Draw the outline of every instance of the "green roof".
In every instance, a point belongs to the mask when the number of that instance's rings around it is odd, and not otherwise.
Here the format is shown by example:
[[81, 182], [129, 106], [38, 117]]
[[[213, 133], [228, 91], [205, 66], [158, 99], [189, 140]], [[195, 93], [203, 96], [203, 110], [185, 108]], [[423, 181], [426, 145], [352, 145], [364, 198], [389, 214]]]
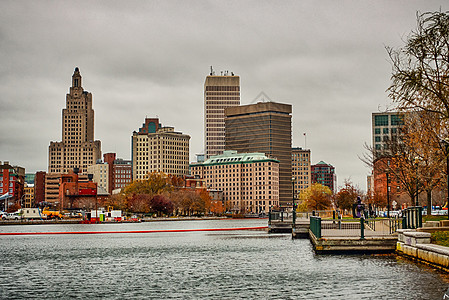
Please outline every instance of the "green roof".
[[237, 153], [237, 151], [231, 150], [226, 150], [222, 155], [218, 155], [210, 157], [209, 159], [204, 162], [200, 164], [193, 164], [190, 166], [199, 165], [206, 165], [229, 164], [237, 164], [248, 163], [261, 162], [270, 161], [279, 163], [279, 161], [275, 159], [267, 157], [264, 153]]

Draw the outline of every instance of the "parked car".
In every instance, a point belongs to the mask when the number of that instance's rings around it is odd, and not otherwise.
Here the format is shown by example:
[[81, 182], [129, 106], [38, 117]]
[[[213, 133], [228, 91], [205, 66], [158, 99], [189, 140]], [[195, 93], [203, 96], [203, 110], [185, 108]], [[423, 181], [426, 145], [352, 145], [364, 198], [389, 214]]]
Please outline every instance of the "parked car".
[[8, 214], [4, 212], [0, 212], [0, 217], [2, 220], [6, 220], [7, 215]]
[[6, 219], [11, 220], [18, 220], [22, 219], [22, 216], [17, 212], [13, 213], [11, 213], [7, 214]]

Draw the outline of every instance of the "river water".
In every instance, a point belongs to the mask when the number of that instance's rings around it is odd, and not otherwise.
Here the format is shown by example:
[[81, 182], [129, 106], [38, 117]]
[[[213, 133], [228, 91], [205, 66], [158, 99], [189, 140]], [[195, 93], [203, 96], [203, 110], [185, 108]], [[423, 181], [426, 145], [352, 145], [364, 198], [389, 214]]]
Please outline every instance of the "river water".
[[[449, 284], [442, 274], [432, 269], [391, 256], [368, 256], [354, 255], [318, 256], [314, 254], [309, 240], [292, 240], [290, 235], [270, 235], [263, 231], [211, 231], [205, 232], [123, 233], [84, 235], [32, 235], [0, 236], [0, 255], [1, 261], [0, 284], [0, 299], [96, 299], [100, 298], [107, 299], [442, 299]], [[32, 225], [0, 227], [0, 232], [118, 231], [143, 230], [190, 229], [266, 226], [267, 220], [252, 219], [246, 220], [186, 221], [125, 224], [71, 225]]]

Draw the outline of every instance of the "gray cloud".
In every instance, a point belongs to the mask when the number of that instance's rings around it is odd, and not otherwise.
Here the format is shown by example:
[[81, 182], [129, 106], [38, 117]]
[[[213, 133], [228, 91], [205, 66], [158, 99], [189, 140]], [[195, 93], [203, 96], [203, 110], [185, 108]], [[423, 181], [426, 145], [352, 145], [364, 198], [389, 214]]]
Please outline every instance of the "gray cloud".
[[363, 143], [371, 141], [371, 113], [389, 104], [386, 92], [391, 70], [384, 46], [402, 46], [402, 40], [416, 25], [416, 11], [448, 10], [447, 4], [440, 1], [330, 1], [75, 1], [0, 1], [0, 111], [2, 118], [0, 133], [0, 159], [25, 167], [30, 172], [47, 169], [49, 141], [61, 141], [61, 111], [64, 106], [74, 67], [80, 67], [84, 88], [93, 94], [96, 138], [101, 140], [103, 152], [116, 151], [119, 157], [130, 158], [130, 139], [132, 132], [140, 127], [145, 117], [159, 116], [162, 123], [191, 135], [191, 158], [203, 150], [203, 84], [211, 64], [218, 70], [230, 70], [241, 76], [243, 104], [251, 103], [262, 90], [274, 101], [293, 104], [293, 146], [304, 146], [303, 132], [307, 132], [307, 147], [311, 148], [313, 163], [323, 160], [336, 166], [340, 185], [346, 177], [365, 189], [368, 171], [356, 157], [364, 152]]

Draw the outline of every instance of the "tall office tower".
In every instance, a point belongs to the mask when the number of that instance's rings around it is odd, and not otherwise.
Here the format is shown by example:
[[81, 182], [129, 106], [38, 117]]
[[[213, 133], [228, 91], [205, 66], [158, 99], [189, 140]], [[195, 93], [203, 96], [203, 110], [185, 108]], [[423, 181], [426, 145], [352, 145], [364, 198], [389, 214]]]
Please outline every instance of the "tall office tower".
[[310, 149], [303, 149], [299, 147], [297, 148], [292, 148], [292, 180], [294, 180], [294, 184], [295, 198], [298, 198], [300, 192], [310, 187], [311, 183], [311, 153]]
[[236, 107], [230, 107], [225, 110], [225, 126], [226, 130], [225, 135], [225, 146], [226, 150], [235, 150], [241, 153], [245, 153], [260, 152], [279, 161], [279, 201], [281, 207], [291, 207], [292, 199], [292, 159], [291, 155], [292, 151], [291, 145], [292, 137], [291, 118], [292, 106], [289, 104], [284, 104], [272, 102], [260, 102], [256, 104], [247, 105]]
[[66, 97], [66, 107], [62, 112], [62, 142], [50, 142], [49, 151], [49, 162], [48, 169], [49, 173], [65, 173], [78, 167], [81, 173], [87, 173], [87, 166], [94, 165], [97, 159], [101, 159], [101, 141], [94, 141], [94, 111], [92, 108], [92, 94], [86, 91], [82, 87], [82, 78], [77, 66], [72, 77], [72, 85], [69, 93]]
[[332, 193], [336, 192], [337, 177], [336, 176], [335, 169], [333, 166], [322, 161], [320, 161], [320, 162], [316, 164], [311, 166], [312, 183], [318, 183], [328, 187], [331, 189]]
[[213, 155], [218, 155], [222, 154], [225, 148], [225, 119], [224, 109], [228, 107], [239, 106], [240, 104], [240, 77], [235, 75], [231, 71], [231, 76], [227, 71], [218, 76], [217, 77], [211, 67], [211, 73], [206, 78], [204, 86], [204, 127], [205, 159], [206, 159]]
[[146, 118], [144, 123], [138, 132], [134, 131], [132, 137], [132, 157], [133, 179], [144, 179], [148, 173], [157, 172], [161, 172], [177, 176], [189, 175], [189, 144], [190, 136], [179, 132], [175, 132], [173, 127], [162, 127], [157, 118], [150, 119]]

